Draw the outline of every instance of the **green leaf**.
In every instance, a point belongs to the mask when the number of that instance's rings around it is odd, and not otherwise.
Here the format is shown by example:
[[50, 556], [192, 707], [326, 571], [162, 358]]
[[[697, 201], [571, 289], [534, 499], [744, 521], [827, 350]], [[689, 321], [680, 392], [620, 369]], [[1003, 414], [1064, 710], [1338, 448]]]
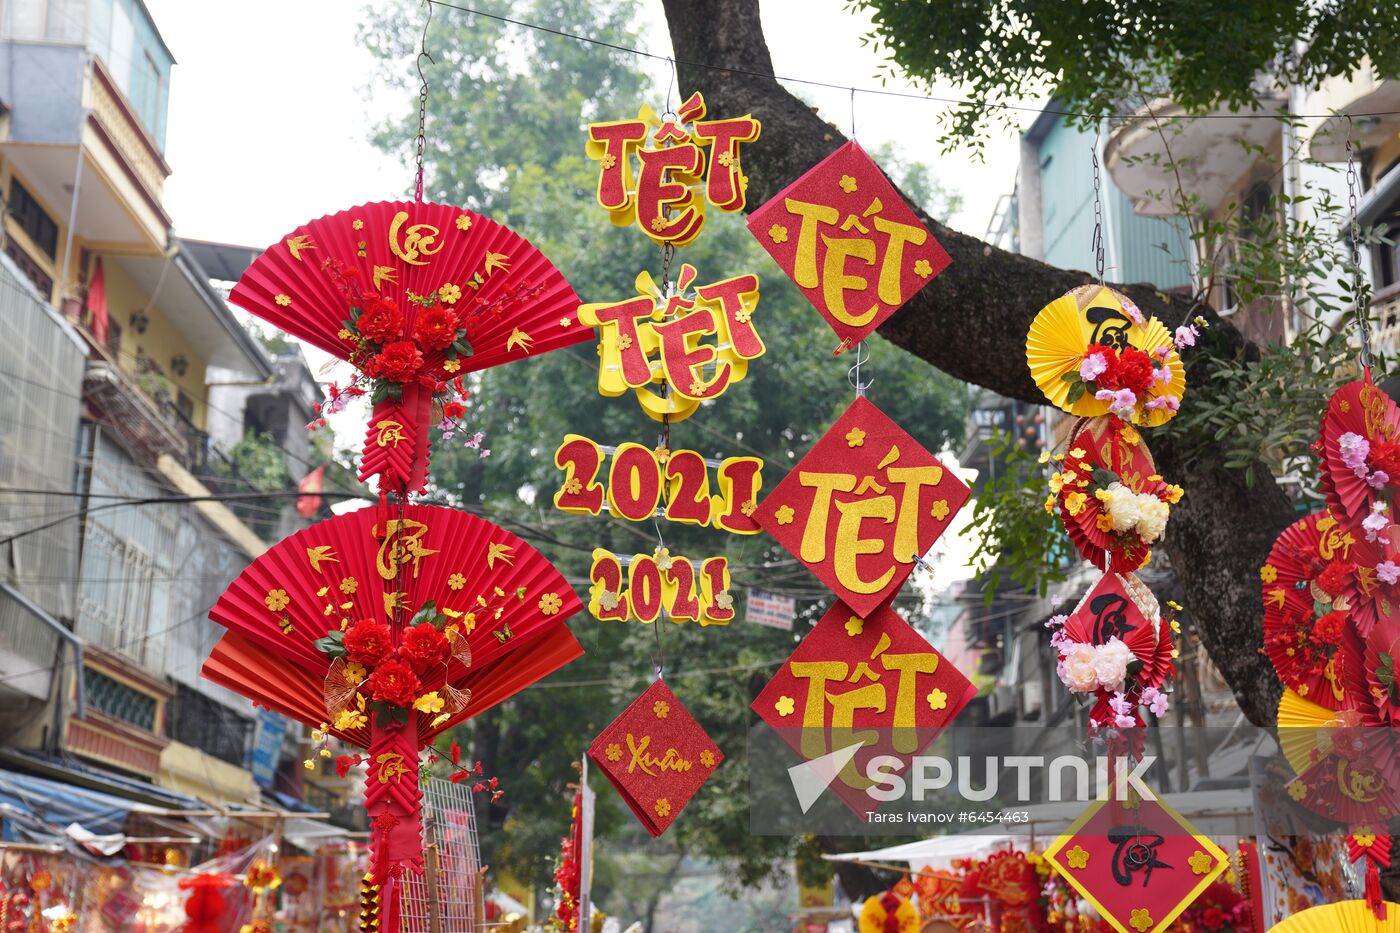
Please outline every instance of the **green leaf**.
[[332, 658], [344, 657], [346, 653], [343, 643], [344, 634], [341, 630], [330, 631], [325, 637], [313, 641], [313, 646], [322, 653]]
[[1064, 373], [1060, 376], [1061, 381], [1068, 383], [1081, 383], [1082, 379], [1078, 370], [1071, 370]]
[[1067, 403], [1073, 404], [1080, 400], [1085, 394], [1086, 388], [1084, 383], [1080, 382], [1072, 384], [1067, 394]]
[[472, 345], [465, 337], [460, 337], [449, 347], [458, 354], [464, 356], [472, 356], [474, 352]]

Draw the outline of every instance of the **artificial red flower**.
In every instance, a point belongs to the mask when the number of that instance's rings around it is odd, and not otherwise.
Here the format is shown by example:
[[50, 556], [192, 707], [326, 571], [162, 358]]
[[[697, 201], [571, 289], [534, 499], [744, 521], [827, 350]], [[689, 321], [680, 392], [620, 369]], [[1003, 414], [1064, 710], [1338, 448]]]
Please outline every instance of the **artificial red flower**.
[[369, 300], [355, 324], [361, 336], [373, 342], [384, 344], [402, 335], [403, 318], [395, 304], [387, 300], [377, 298]]
[[450, 346], [457, 338], [458, 321], [455, 313], [443, 306], [433, 306], [419, 311], [413, 326], [413, 336], [417, 343], [424, 351], [443, 350]]
[[1315, 622], [1312, 629], [1312, 640], [1317, 643], [1325, 645], [1338, 645], [1345, 630], [1346, 618], [1346, 613], [1342, 611], [1332, 611], [1318, 618]]
[[1348, 563], [1334, 560], [1317, 576], [1315, 581], [1319, 588], [1332, 597], [1340, 595], [1354, 569], [1352, 565]]
[[1208, 930], [1215, 931], [1219, 930], [1223, 927], [1225, 920], [1225, 913], [1218, 908], [1212, 906], [1204, 911], [1202, 917], [1202, 922]]
[[343, 755], [337, 757], [335, 761], [335, 770], [338, 776], [342, 778], [346, 777], [351, 768], [359, 764], [362, 760], [361, 756], [357, 755], [351, 756]]
[[461, 417], [465, 414], [466, 406], [460, 402], [454, 401], [443, 404], [443, 414], [445, 418], [456, 418]]
[[1113, 359], [1105, 358], [1109, 364], [1105, 372], [1095, 381], [1098, 388], [1114, 390], [1130, 389], [1139, 397], [1145, 396], [1151, 388], [1153, 379], [1153, 368], [1151, 358], [1144, 352], [1129, 345]]
[[425, 622], [404, 630], [398, 654], [420, 668], [429, 666], [442, 662], [447, 656], [449, 647], [445, 636], [430, 623]]
[[378, 355], [371, 362], [372, 373], [377, 377], [400, 383], [410, 382], [415, 379], [423, 364], [422, 353], [413, 342], [404, 340], [386, 344]]
[[351, 661], [372, 667], [380, 662], [389, 653], [391, 642], [391, 633], [388, 625], [367, 619], [355, 623], [346, 631], [343, 641], [347, 657]]
[[396, 658], [381, 662], [370, 675], [365, 683], [375, 700], [404, 708], [410, 708], [422, 689], [421, 682], [408, 664]]
[[1393, 483], [1400, 480], [1400, 444], [1384, 441], [1376, 441], [1372, 445], [1367, 459], [1371, 468], [1385, 472]]

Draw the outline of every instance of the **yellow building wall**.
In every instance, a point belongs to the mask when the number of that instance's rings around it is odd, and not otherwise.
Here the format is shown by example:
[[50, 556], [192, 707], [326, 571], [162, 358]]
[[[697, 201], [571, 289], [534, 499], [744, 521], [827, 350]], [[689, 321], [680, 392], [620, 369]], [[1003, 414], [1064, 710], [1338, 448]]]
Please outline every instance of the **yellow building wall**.
[[[136, 362], [141, 354], [151, 358], [160, 368], [168, 379], [184, 392], [194, 403], [192, 421], [202, 429], [207, 425], [207, 410], [205, 394], [206, 364], [176, 330], [158, 304], [147, 313], [149, 320], [145, 333], [139, 335], [131, 325], [131, 314], [145, 309], [149, 298], [124, 271], [114, 257], [103, 256], [109, 314], [122, 329], [118, 351], [120, 367], [135, 376]], [[171, 360], [178, 354], [183, 354], [189, 364], [184, 376], [177, 377], [171, 367]]]
[[[5, 232], [54, 282], [55, 286], [49, 298], [53, 306], [59, 306], [62, 290], [58, 285], [60, 279], [67, 231], [66, 218], [39, 196], [35, 185], [19, 173], [14, 172], [12, 164], [7, 161], [0, 167], [0, 191], [8, 199], [12, 176], [17, 178], [58, 226], [56, 254], [52, 259], [43, 253], [25, 233], [14, 219], [6, 213], [3, 220]], [[75, 261], [70, 263], [70, 278], [72, 278], [72, 268], [77, 265]], [[78, 246], [75, 241], [73, 255], [78, 256]]]

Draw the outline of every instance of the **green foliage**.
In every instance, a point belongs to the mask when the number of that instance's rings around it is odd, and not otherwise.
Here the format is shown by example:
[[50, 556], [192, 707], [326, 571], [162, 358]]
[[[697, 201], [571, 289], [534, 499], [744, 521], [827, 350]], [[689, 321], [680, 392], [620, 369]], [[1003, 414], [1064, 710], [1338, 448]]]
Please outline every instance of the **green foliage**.
[[1124, 100], [1137, 100], [1142, 88], [1166, 95], [1194, 113], [1220, 106], [1256, 109], [1256, 80], [1266, 73], [1278, 84], [1312, 85], [1329, 76], [1350, 76], [1367, 58], [1380, 75], [1400, 74], [1400, 9], [1393, 4], [1327, 0], [1317, 3], [1281, 0], [1185, 0], [1173, 3], [1115, 2], [1063, 3], [1040, 0], [850, 0], [854, 9], [870, 12], [875, 28], [864, 38], [887, 56], [888, 70], [928, 83], [940, 80], [975, 89], [979, 101], [944, 112], [945, 143], [978, 142], [992, 114], [1012, 126], [1016, 113], [986, 108], [986, 104], [1013, 104], [1054, 93], [1070, 111], [1107, 116]]
[[[571, 625], [588, 653], [556, 675], [476, 719], [456, 737], [469, 755], [501, 778], [507, 794], [484, 811], [482, 844], [492, 865], [541, 884], [549, 875], [568, 827], [570, 781], [588, 743], [647, 683], [663, 658], [666, 680], [729, 758], [662, 841], [652, 845], [607, 783], [598, 779], [599, 903], [613, 894], [637, 898], [663, 879], [608, 869], [607, 860], [642, 847], [721, 860], [728, 890], [788, 876], [794, 840], [749, 835], [746, 738], [753, 717], [747, 706], [793, 646], [796, 634], [736, 622], [727, 628], [601, 623], [581, 615]], [[426, 197], [471, 206], [519, 230], [559, 266], [585, 302], [621, 300], [633, 295], [638, 271], [662, 272], [659, 251], [635, 228], [615, 228], [594, 201], [597, 167], [583, 156], [584, 126], [592, 120], [627, 117], [664, 96], [630, 58], [440, 8], [432, 23]], [[610, 399], [598, 395], [596, 343], [585, 343], [473, 376], [467, 430], [485, 432], [489, 458], [455, 440], [434, 443], [433, 498], [478, 511], [538, 546], [583, 592], [593, 547], [607, 547], [620, 554], [649, 553], [658, 545], [658, 527], [605, 517], [594, 519], [557, 513], [550, 502], [563, 477], [551, 457], [566, 433], [583, 433], [602, 444], [657, 443], [661, 425], [645, 416], [632, 395]], [[753, 455], [765, 458], [764, 489], [771, 489], [850, 401], [850, 356], [831, 357], [837, 338], [746, 230], [742, 218], [710, 210], [700, 239], [675, 257], [696, 266], [701, 284], [751, 271], [760, 275], [762, 298], [754, 318], [768, 350], [721, 399], [672, 427], [670, 446], [714, 457]], [[935, 452], [961, 439], [967, 387], [877, 337], [861, 379], [873, 380], [870, 397]], [[673, 556], [728, 555], [736, 595], [753, 586], [798, 596], [804, 633], [829, 593], [764, 536], [729, 536], [712, 530], [662, 523], [659, 530]], [[490, 1], [486, 10], [635, 46], [633, 1], [598, 6], [583, 0]], [[361, 38], [380, 60], [382, 76], [412, 97], [418, 86], [412, 66], [422, 21], [417, 3], [400, 0], [396, 14], [367, 17]], [[895, 158], [891, 172], [934, 212], [944, 216], [957, 205], [918, 164]], [[375, 132], [378, 146], [408, 155], [417, 115], [406, 107], [402, 119]]]
[[1048, 494], [1046, 469], [1037, 458], [1007, 434], [999, 434], [993, 444], [990, 458], [994, 466], [973, 503], [973, 513], [968, 532], [978, 542], [971, 558], [983, 580], [986, 601], [989, 605], [1006, 576], [1019, 590], [1036, 592], [1044, 596], [1050, 583], [1065, 579], [1068, 554], [1057, 512], [1047, 511], [1042, 502]]
[[260, 492], [274, 492], [286, 489], [291, 484], [283, 452], [270, 435], [248, 432], [225, 453], [225, 459], [215, 463], [215, 472], [220, 475], [236, 477], [247, 484], [252, 490]]

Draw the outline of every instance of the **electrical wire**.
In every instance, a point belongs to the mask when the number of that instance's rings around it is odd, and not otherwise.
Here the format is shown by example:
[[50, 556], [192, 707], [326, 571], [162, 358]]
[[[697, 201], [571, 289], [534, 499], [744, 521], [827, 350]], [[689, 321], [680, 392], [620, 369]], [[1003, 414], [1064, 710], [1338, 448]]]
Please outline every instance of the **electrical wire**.
[[[1088, 119], [1102, 119], [1121, 122], [1134, 122], [1156, 117], [1130, 115], [1101, 117], [1097, 114], [1011, 104], [1002, 104], [876, 88], [865, 88], [747, 69], [730, 65], [716, 65], [657, 54], [629, 46], [484, 11], [443, 0], [425, 0], [431, 6], [440, 6], [507, 24], [657, 61], [728, 74], [734, 74], [844, 91], [857, 94], [916, 100], [960, 107], [987, 110], [1000, 110]], [[1217, 114], [1182, 115], [1170, 119], [1280, 119], [1280, 114], [1231, 113]], [[1400, 116], [1400, 111], [1375, 111], [1349, 114], [1353, 118]], [[1330, 119], [1339, 113], [1323, 114], [1287, 114], [1289, 119]]]

